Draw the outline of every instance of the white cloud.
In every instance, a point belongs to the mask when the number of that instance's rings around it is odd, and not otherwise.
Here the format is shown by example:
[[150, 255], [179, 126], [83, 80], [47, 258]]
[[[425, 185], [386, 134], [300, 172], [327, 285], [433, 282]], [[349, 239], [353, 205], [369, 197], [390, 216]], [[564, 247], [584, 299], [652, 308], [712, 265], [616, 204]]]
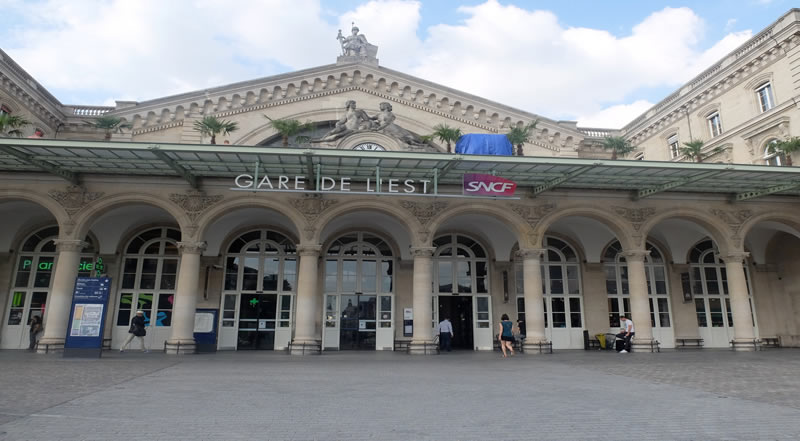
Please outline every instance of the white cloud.
[[611, 106], [589, 115], [578, 116], [577, 119], [580, 127], [595, 128], [604, 128], [619, 129], [652, 107], [655, 104], [645, 100], [638, 100], [630, 104], [620, 104]]
[[[651, 14], [634, 27], [628, 35], [618, 36], [604, 30], [564, 26], [552, 11], [528, 10], [490, 0], [478, 5], [458, 8], [464, 19], [455, 25], [440, 24], [430, 27], [424, 42], [417, 36], [421, 19], [421, 2], [405, 0], [376, 0], [366, 2], [336, 17], [317, 0], [269, 0], [225, 3], [217, 0], [142, 0], [135, 2], [124, 0], [45, 0], [34, 9], [19, 0], [7, 1], [5, 10], [15, 10], [31, 20], [15, 29], [7, 51], [31, 74], [67, 102], [66, 96], [94, 96], [94, 101], [81, 100], [75, 104], [93, 104], [116, 99], [149, 99], [333, 62], [340, 49], [335, 37], [338, 28], [347, 34], [353, 21], [378, 49], [382, 65], [555, 119], [580, 118], [582, 124], [620, 126], [620, 119], [642, 109], [646, 102], [634, 96], [649, 88], [678, 87], [750, 37], [751, 31], [731, 33], [705, 51], [700, 47], [705, 27], [703, 20], [689, 8], [666, 8]], [[234, 9], [248, 12], [231, 14]]]
[[728, 19], [725, 25], [724, 30], [726, 32], [730, 32], [734, 27], [738, 21], [736, 18], [731, 18], [729, 19]]

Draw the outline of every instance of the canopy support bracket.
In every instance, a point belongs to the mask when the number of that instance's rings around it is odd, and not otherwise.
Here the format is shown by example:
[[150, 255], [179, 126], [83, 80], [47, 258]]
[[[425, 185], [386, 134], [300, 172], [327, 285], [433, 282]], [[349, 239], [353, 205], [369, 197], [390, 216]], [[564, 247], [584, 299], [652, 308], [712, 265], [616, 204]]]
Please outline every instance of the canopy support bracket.
[[571, 172], [566, 173], [559, 177], [553, 179], [535, 187], [531, 191], [531, 196], [537, 195], [564, 183], [571, 179], [588, 171], [595, 166], [588, 166], [586, 167], [582, 167], [578, 169]]
[[15, 157], [23, 162], [33, 165], [47, 172], [62, 178], [74, 185], [80, 185], [79, 176], [75, 173], [41, 160], [37, 159], [32, 155], [19, 151], [10, 146], [0, 146], [0, 151]]
[[739, 193], [735, 195], [735, 201], [740, 201], [747, 200], [780, 192], [794, 189], [800, 187], [800, 182], [778, 185], [766, 188], [759, 190]]
[[188, 182], [191, 188], [198, 189], [199, 187], [197, 178], [182, 166], [172, 159], [167, 154], [160, 150], [160, 146], [156, 145], [149, 146], [149, 150], [159, 159], [166, 164], [181, 177]]
[[697, 175], [678, 179], [677, 180], [637, 191], [633, 196], [633, 200], [637, 200], [662, 192], [685, 185], [690, 183], [717, 175], [721, 173], [720, 171], [710, 171], [712, 172], [701, 173]]

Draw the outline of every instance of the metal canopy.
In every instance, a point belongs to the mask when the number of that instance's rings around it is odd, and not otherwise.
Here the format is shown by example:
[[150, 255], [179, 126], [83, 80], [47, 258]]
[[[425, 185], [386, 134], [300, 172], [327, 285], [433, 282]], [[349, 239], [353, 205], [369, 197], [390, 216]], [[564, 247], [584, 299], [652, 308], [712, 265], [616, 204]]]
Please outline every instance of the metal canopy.
[[169, 176], [185, 180], [195, 188], [201, 179], [232, 179], [241, 174], [252, 174], [256, 163], [260, 163], [259, 174], [305, 176], [308, 183], [316, 173], [331, 177], [350, 177], [353, 182], [363, 181], [367, 178], [431, 180], [436, 185], [461, 185], [463, 173], [480, 173], [493, 174], [512, 180], [532, 195], [555, 189], [605, 190], [630, 192], [633, 198], [645, 197], [660, 192], [723, 194], [734, 200], [744, 200], [766, 195], [800, 195], [800, 168], [730, 164], [682, 163], [647, 161], [603, 160], [539, 157], [489, 156], [431, 153], [354, 151], [348, 150], [150, 143], [75, 141], [61, 140], [0, 138], [0, 172], [52, 173], [72, 183], [77, 182], [79, 176], [108, 175]]

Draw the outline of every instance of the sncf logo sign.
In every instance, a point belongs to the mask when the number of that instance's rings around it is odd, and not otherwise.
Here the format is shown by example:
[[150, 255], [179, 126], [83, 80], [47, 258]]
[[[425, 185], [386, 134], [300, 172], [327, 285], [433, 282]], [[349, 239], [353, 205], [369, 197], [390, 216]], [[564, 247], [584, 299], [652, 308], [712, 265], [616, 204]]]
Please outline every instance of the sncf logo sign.
[[493, 196], [513, 196], [517, 185], [513, 181], [496, 176], [484, 174], [463, 174], [463, 194], [468, 195]]

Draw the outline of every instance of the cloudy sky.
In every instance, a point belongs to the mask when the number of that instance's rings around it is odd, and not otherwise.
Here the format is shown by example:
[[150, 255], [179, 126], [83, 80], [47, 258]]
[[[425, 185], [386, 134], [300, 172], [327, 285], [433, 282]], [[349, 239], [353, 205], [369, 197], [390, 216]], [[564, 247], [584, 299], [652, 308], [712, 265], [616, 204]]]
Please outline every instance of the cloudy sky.
[[335, 38], [338, 28], [347, 33], [353, 20], [371, 42], [378, 45], [381, 65], [554, 119], [578, 120], [582, 127], [621, 127], [772, 22], [793, 6], [789, 0], [701, 0], [677, 2], [658, 0], [446, 0], [0, 0], [0, 46], [65, 104], [113, 105], [114, 100], [143, 100], [332, 63], [341, 50]]

